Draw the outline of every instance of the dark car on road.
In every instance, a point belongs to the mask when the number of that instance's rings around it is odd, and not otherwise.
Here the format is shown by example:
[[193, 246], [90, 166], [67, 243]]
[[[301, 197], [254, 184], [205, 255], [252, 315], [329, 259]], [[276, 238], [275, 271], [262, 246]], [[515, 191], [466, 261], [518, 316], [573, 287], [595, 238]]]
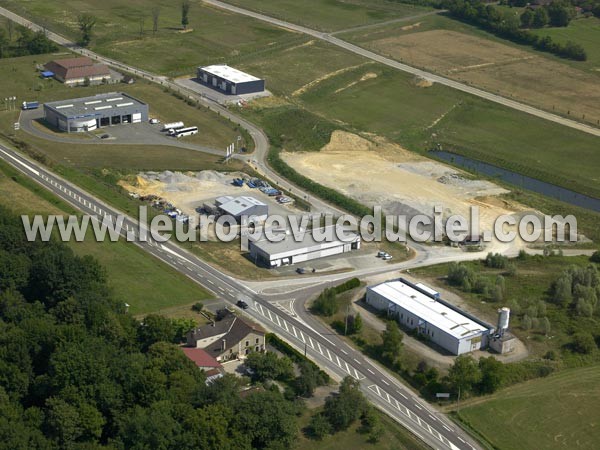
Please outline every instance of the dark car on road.
[[239, 307], [243, 309], [248, 309], [249, 307], [249, 306], [246, 302], [242, 300], [238, 300], [236, 304]]

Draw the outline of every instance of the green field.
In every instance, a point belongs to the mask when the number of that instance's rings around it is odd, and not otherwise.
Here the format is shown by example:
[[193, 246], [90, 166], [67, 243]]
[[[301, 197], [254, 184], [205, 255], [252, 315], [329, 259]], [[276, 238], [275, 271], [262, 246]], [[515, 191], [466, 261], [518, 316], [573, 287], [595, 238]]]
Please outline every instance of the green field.
[[[73, 40], [81, 38], [77, 26], [77, 15], [89, 11], [99, 19], [94, 29], [94, 38], [90, 48], [105, 55], [151, 71], [173, 76], [195, 72], [196, 66], [228, 61], [243, 55], [265, 51], [283, 42], [296, 39], [297, 34], [267, 25], [259, 21], [210, 7], [197, 0], [192, 1], [189, 17], [189, 32], [181, 33], [181, 3], [164, 0], [134, 0], [126, 2], [119, 0], [106, 0], [102, 2], [90, 0], [66, 0], [58, 2], [48, 2], [41, 0], [22, 1], [18, 0], [0, 0], [1, 5]], [[159, 26], [157, 33], [153, 33], [152, 9], [160, 7]], [[143, 19], [143, 32], [140, 34], [140, 26]]]
[[588, 58], [586, 64], [597, 71], [600, 70], [600, 19], [595, 17], [581, 18], [574, 20], [566, 27], [536, 29], [530, 30], [534, 33], [540, 36], [550, 36], [555, 42], [564, 43], [570, 40], [583, 46], [586, 51]]
[[292, 0], [226, 0], [226, 2], [237, 6], [255, 11], [290, 22], [325, 31], [334, 31], [418, 14], [428, 10], [422, 7], [383, 0], [304, 0], [300, 1]]
[[[142, 314], [156, 312], [173, 306], [190, 304], [210, 298], [211, 294], [186, 277], [180, 274], [170, 267], [149, 255], [134, 245], [123, 241], [113, 242], [97, 242], [90, 237], [83, 242], [71, 242], [70, 245], [78, 255], [91, 255], [98, 259], [107, 272], [107, 278], [116, 298], [131, 305], [130, 310], [131, 314]], [[3, 162], [0, 162], [0, 203], [20, 214], [75, 214], [75, 210], [15, 171]]]
[[488, 398], [476, 400], [473, 405], [461, 408], [460, 417], [470, 426], [482, 435], [496, 448], [503, 450], [543, 449], [547, 450], [572, 449], [596, 449], [600, 440], [600, 365], [586, 368], [569, 370], [545, 378], [531, 381], [502, 390]]

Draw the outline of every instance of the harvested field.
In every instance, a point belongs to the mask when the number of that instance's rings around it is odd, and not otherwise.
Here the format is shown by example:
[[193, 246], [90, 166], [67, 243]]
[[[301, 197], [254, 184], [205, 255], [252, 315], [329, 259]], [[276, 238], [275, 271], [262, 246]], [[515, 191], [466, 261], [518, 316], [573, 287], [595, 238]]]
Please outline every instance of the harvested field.
[[491, 92], [519, 99], [544, 109], [570, 115], [580, 120], [584, 114], [588, 121], [600, 120], [600, 83], [597, 75], [578, 70], [550, 59], [503, 44], [462, 33], [448, 30], [432, 30], [420, 32], [403, 33], [372, 40], [366, 44], [374, 50], [398, 60], [480, 87]]
[[396, 145], [374, 136], [369, 140], [348, 132], [336, 131], [332, 134], [331, 141], [319, 152], [283, 152], [282, 156], [288, 164], [304, 175], [329, 187], [334, 188], [351, 197], [369, 206], [381, 205], [386, 213], [411, 216], [417, 213], [432, 215], [434, 205], [442, 205], [445, 218], [454, 213], [468, 216], [470, 206], [479, 206], [482, 230], [488, 228], [494, 219], [501, 214], [510, 214], [520, 209], [519, 205], [510, 205], [494, 197], [507, 191], [490, 182], [468, 179], [455, 169], [411, 153]]

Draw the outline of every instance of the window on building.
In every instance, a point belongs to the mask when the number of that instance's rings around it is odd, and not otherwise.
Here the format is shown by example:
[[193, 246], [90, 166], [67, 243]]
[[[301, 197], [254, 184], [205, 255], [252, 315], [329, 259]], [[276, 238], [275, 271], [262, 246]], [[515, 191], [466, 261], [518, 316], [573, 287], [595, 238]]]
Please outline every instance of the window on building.
[[256, 344], [259, 344], [259, 338], [256, 338]]
[[245, 346], [248, 347], [249, 345], [249, 341], [248, 339], [245, 343]]

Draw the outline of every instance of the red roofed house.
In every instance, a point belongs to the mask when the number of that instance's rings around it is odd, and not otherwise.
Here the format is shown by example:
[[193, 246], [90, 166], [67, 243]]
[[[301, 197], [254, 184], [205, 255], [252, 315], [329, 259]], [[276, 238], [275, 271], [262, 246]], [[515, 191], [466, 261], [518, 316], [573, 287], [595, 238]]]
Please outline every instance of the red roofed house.
[[54, 78], [69, 86], [74, 86], [86, 84], [97, 84], [111, 80], [111, 74], [109, 69], [106, 65], [92, 62], [94, 61], [87, 57], [78, 57], [51, 61], [44, 66], [46, 70], [54, 73]]
[[223, 369], [220, 363], [203, 349], [201, 348], [183, 347], [182, 349], [184, 353], [197, 367], [205, 372], [206, 376], [206, 382], [207, 384], [223, 376]]

